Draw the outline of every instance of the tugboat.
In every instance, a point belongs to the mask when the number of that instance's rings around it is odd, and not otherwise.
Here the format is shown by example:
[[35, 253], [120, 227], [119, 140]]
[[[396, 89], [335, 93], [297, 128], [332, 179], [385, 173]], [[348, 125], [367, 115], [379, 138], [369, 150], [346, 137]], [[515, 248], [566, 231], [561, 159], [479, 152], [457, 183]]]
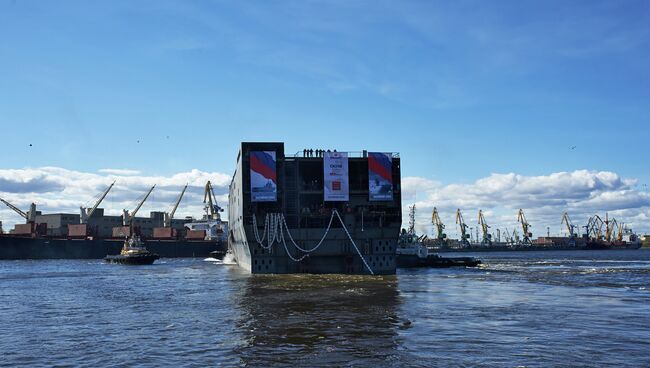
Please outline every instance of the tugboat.
[[125, 264], [130, 265], [150, 265], [160, 258], [159, 255], [151, 252], [146, 249], [139, 237], [135, 236], [125, 240], [123, 247], [119, 255], [108, 255], [103, 259], [109, 263]]
[[216, 250], [209, 253], [210, 258], [213, 258], [219, 260], [223, 260], [224, 256], [226, 255], [226, 251], [220, 250]]
[[410, 207], [410, 223], [409, 230], [403, 229], [398, 241], [398, 246], [396, 250], [397, 268], [410, 268], [425, 267], [438, 268], [461, 267], [477, 267], [482, 261], [472, 257], [442, 257], [434, 253], [429, 253], [429, 250], [424, 243], [426, 236], [417, 236], [414, 229], [415, 221], [415, 205]]
[[461, 267], [475, 267], [481, 264], [481, 261], [472, 257], [442, 257], [434, 253], [430, 253], [426, 245], [422, 241], [424, 237], [410, 236], [404, 232], [400, 238], [396, 252], [397, 268], [414, 268], [423, 267], [438, 268]]

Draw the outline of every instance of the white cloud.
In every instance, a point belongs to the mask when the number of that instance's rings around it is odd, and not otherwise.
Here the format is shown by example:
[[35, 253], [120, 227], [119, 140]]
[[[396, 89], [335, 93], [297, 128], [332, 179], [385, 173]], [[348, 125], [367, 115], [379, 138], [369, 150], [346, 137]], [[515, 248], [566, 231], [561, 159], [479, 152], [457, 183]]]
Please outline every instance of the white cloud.
[[[562, 214], [567, 210], [577, 227], [586, 224], [588, 218], [596, 213], [604, 216], [606, 212], [624, 222], [638, 232], [646, 232], [650, 230], [650, 194], [635, 190], [636, 180], [622, 178], [614, 172], [579, 170], [571, 172], [560, 172], [542, 176], [525, 176], [512, 173], [504, 174], [494, 174], [470, 184], [453, 184], [443, 185], [423, 178], [409, 177], [403, 179], [404, 223], [408, 221], [408, 206], [415, 201], [418, 212], [417, 219], [417, 231], [424, 233], [431, 233], [430, 215], [434, 205], [438, 208], [447, 226], [447, 231], [450, 236], [455, 236], [455, 212], [458, 207], [462, 210], [467, 224], [476, 227], [478, 210], [482, 209], [493, 230], [518, 227], [516, 214], [519, 208], [524, 209], [536, 236], [546, 234], [548, 225], [552, 234], [560, 234], [563, 230], [560, 225]], [[418, 193], [416, 202], [414, 194], [416, 189]]]
[[[149, 211], [167, 211], [181, 191], [185, 183], [189, 185], [184, 197], [176, 213], [177, 218], [188, 216], [200, 217], [203, 213], [203, 189], [209, 179], [212, 183], [220, 205], [225, 207], [227, 203], [227, 187], [230, 181], [230, 175], [217, 172], [206, 172], [195, 169], [166, 176], [143, 175], [134, 170], [110, 169], [103, 169], [96, 173], [85, 172], [53, 167], [0, 170], [0, 197], [10, 202], [21, 209], [27, 210], [32, 202], [36, 203], [38, 210], [49, 213], [61, 212], [68, 213], [78, 213], [80, 205], [91, 206], [111, 182], [117, 182], [101, 205], [107, 214], [119, 215], [123, 208], [132, 210], [137, 202], [152, 185], [156, 184], [156, 188], [140, 211], [138, 216], [148, 216]], [[5, 206], [0, 205], [0, 218], [5, 229], [11, 228], [13, 224], [23, 222], [22, 218]]]
[[122, 176], [137, 175], [141, 173], [139, 170], [123, 169], [99, 169], [98, 172], [106, 174], [120, 175]]
[[[547, 225], [555, 235], [561, 231], [560, 220], [563, 213], [568, 211], [575, 224], [582, 227], [589, 216], [597, 213], [604, 217], [606, 211], [638, 232], [650, 232], [650, 196], [647, 192], [636, 190], [636, 180], [621, 177], [614, 172], [580, 170], [571, 172], [561, 172], [540, 176], [525, 176], [512, 173], [491, 175], [469, 184], [445, 184], [423, 177], [404, 177], [402, 181], [403, 223], [408, 222], [408, 206], [417, 203], [417, 228], [420, 233], [432, 233], [430, 218], [432, 208], [436, 205], [446, 226], [449, 236], [456, 237], [455, 210], [460, 207], [469, 226], [476, 227], [478, 209], [482, 209], [493, 230], [517, 227], [516, 214], [520, 207], [525, 211], [535, 236], [545, 234]], [[167, 176], [144, 175], [133, 171], [116, 169], [104, 169], [97, 173], [85, 172], [52, 167], [0, 170], [0, 196], [25, 211], [33, 201], [44, 212], [78, 213], [80, 205], [92, 205], [98, 196], [113, 180], [117, 184], [102, 204], [108, 214], [119, 215], [122, 208], [133, 209], [136, 203], [153, 184], [156, 188], [139, 214], [145, 216], [151, 211], [166, 211], [177, 197], [185, 184], [190, 184], [176, 215], [178, 218], [186, 216], [200, 217], [203, 213], [203, 187], [208, 180], [212, 181], [220, 205], [226, 207], [230, 175], [217, 172], [205, 172], [196, 169]], [[0, 217], [6, 229], [23, 220], [5, 206], [0, 206]]]

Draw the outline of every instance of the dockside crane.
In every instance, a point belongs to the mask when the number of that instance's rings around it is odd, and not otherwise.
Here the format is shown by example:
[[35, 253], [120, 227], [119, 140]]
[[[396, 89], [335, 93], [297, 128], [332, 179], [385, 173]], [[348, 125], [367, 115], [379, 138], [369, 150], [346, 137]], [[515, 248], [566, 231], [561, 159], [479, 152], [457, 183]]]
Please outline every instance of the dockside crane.
[[597, 215], [595, 215], [589, 218], [588, 223], [586, 227], [587, 231], [587, 236], [595, 241], [599, 241], [603, 239], [602, 232], [602, 227], [604, 223], [602, 219]]
[[447, 236], [444, 232], [445, 225], [442, 222], [440, 218], [436, 207], [434, 207], [432, 213], [432, 223], [435, 227], [437, 231], [437, 238], [438, 242], [444, 242]]
[[506, 244], [512, 244], [513, 242], [513, 240], [511, 234], [506, 227], [504, 232], [504, 236]]
[[456, 216], [456, 223], [460, 229], [461, 233], [461, 237], [460, 242], [465, 245], [468, 246], [470, 245], [469, 240], [468, 240], [470, 236], [467, 232], [468, 227], [465, 222], [460, 209], [457, 209]]
[[170, 212], [165, 212], [164, 215], [164, 224], [163, 226], [167, 228], [171, 227], [171, 223], [175, 213], [181, 201], [188, 186], [188, 184], [186, 184], [183, 189], [178, 198], [175, 202]]
[[154, 189], [156, 185], [153, 185], [149, 190], [144, 197], [139, 203], [135, 209], [134, 209], [130, 214], [128, 210], [124, 209], [123, 212], [123, 225], [126, 226], [132, 227], [132, 222], [135, 217], [137, 213], [149, 196]]
[[488, 246], [492, 244], [492, 239], [491, 241], [492, 235], [488, 233], [490, 227], [485, 220], [482, 210], [479, 210], [478, 215], [478, 225], [480, 225], [482, 232], [482, 238], [481, 245], [485, 245]]
[[604, 222], [606, 226], [605, 235], [605, 239], [607, 242], [611, 242], [616, 229], [618, 226], [617, 220], [614, 218], [610, 221], [607, 214], [606, 215], [606, 219]]
[[30, 206], [30, 210], [26, 212], [23, 211], [9, 202], [1, 198], [0, 197], [0, 202], [4, 203], [4, 204], [15, 212], [26, 220], [26, 223], [32, 223], [35, 221], [36, 211], [36, 206], [33, 202]]
[[98, 200], [94, 205], [92, 208], [88, 208], [80, 207], [80, 223], [82, 224], [86, 224], [88, 220], [93, 214], [115, 184], [115, 180], [102, 194]]
[[522, 244], [530, 245], [531, 244], [531, 240], [532, 234], [529, 229], [530, 229], [531, 225], [527, 222], [526, 218], [522, 209], [520, 209], [518, 213], [518, 221], [521, 225], [522, 229]]
[[409, 206], [409, 227], [407, 233], [410, 235], [415, 235], [415, 221], [416, 205], [414, 204], [411, 206]]
[[516, 229], [514, 229], [512, 234], [512, 238], [513, 244], [520, 244], [520, 238], [518, 234]]
[[618, 223], [618, 230], [616, 239], [618, 242], [622, 242], [623, 240], [623, 234], [625, 229], [625, 225], [624, 223], [620, 223], [619, 225]]
[[217, 202], [212, 185], [210, 181], [208, 181], [205, 186], [204, 197], [203, 203], [206, 204], [205, 208], [208, 219], [220, 220], [220, 212], [223, 212], [223, 208], [220, 207]]
[[562, 217], [561, 224], [566, 226], [568, 233], [570, 238], [575, 238], [578, 236], [575, 232], [575, 230], [576, 226], [572, 224], [572, 223], [568, 214], [568, 212], [565, 212]]

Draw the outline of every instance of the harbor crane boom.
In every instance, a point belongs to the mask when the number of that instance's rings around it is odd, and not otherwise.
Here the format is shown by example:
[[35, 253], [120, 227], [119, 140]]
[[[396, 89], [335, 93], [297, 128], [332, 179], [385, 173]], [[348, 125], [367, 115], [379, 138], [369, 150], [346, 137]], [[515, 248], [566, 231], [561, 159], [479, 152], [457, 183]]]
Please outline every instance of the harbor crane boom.
[[83, 224], [87, 223], [87, 221], [93, 214], [98, 207], [107, 195], [114, 185], [116, 181], [113, 181], [113, 182], [102, 194], [99, 199], [92, 208], [88, 209], [89, 208], [80, 207], [80, 223]]
[[618, 227], [618, 223], [616, 219], [614, 218], [611, 220], [609, 220], [607, 214], [605, 224], [607, 225], [606, 228], [605, 239], [607, 242], [611, 242], [616, 229]]
[[492, 241], [491, 240], [492, 235], [488, 232], [490, 227], [485, 220], [482, 210], [479, 210], [478, 215], [478, 223], [481, 227], [482, 233], [482, 239], [481, 244], [484, 245], [491, 245]]
[[464, 220], [460, 209], [457, 209], [456, 216], [456, 223], [460, 229], [461, 233], [461, 243], [466, 245], [470, 245], [468, 240], [470, 236], [467, 234], [467, 230], [468, 226], [466, 224]]
[[445, 237], [446, 239], [446, 235], [444, 232], [445, 225], [442, 222], [439, 216], [438, 211], [436, 207], [434, 207], [432, 213], [432, 224], [436, 227], [437, 233], [437, 239], [440, 241], [444, 241]]
[[407, 233], [410, 235], [415, 235], [415, 221], [416, 205], [414, 204], [411, 206], [409, 206], [409, 227]]
[[518, 216], [518, 220], [517, 220], [521, 225], [523, 234], [522, 235], [522, 244], [531, 244], [531, 240], [532, 234], [529, 229], [530, 229], [531, 225], [527, 222], [526, 218], [522, 209], [519, 209]]
[[25, 212], [21, 210], [7, 201], [1, 198], [0, 197], [0, 202], [4, 203], [4, 204], [15, 212], [22, 217], [28, 222], [26, 223], [33, 222], [34, 222], [35, 217], [36, 213], [36, 206], [33, 202], [30, 206], [30, 210], [27, 212]]
[[178, 207], [181, 201], [188, 186], [188, 184], [186, 184], [183, 189], [178, 198], [175, 202], [172, 209], [169, 213], [165, 213], [164, 216], [164, 227], [171, 227], [171, 222]]
[[204, 203], [206, 204], [205, 208], [209, 219], [213, 219], [220, 220], [220, 213], [218, 212], [223, 212], [223, 208], [218, 205], [216, 199], [212, 185], [210, 181], [208, 181], [205, 187], [203, 204]]
[[625, 228], [625, 224], [621, 222], [621, 223], [618, 224], [618, 231], [616, 240], [619, 242], [622, 242], [623, 240], [623, 233]]
[[561, 224], [563, 224], [567, 227], [568, 233], [570, 238], [575, 238], [576, 236], [575, 229], [576, 225], [573, 225], [567, 212], [565, 212], [562, 217]]
[[598, 215], [595, 215], [589, 218], [588, 223], [586, 227], [588, 236], [595, 241], [599, 241], [602, 240], [602, 226], [604, 223]]
[[140, 202], [132, 213], [129, 213], [128, 210], [124, 209], [123, 212], [123, 225], [126, 226], [131, 226], [133, 218], [135, 217], [137, 213], [149, 196], [154, 189], [156, 185], [153, 185]]

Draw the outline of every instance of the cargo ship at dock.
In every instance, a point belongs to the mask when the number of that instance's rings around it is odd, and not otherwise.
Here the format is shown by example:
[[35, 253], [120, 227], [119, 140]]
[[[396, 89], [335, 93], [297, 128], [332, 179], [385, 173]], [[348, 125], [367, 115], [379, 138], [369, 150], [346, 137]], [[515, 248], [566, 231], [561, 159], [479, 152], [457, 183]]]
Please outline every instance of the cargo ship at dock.
[[400, 158], [397, 153], [342, 152], [319, 150], [305, 150], [293, 155], [285, 155], [283, 143], [242, 143], [237, 159], [237, 165], [229, 189], [229, 221], [228, 246], [239, 266], [254, 274], [319, 273], [361, 274], [394, 274], [396, 269], [396, 251], [402, 219], [401, 206]]
[[0, 198], [2, 202], [26, 220], [26, 224], [16, 224], [13, 230], [9, 233], [0, 232], [0, 260], [35, 259], [101, 259], [108, 255], [119, 254], [126, 239], [138, 236], [146, 248], [162, 257], [172, 258], [183, 257], [208, 257], [212, 251], [225, 251], [226, 247], [227, 222], [220, 219], [222, 210], [217, 204], [210, 181], [206, 185], [204, 198], [206, 214], [200, 219], [186, 218], [174, 220], [174, 214], [185, 192], [185, 187], [169, 212], [152, 211], [149, 217], [135, 217], [139, 210], [155, 187], [151, 188], [133, 211], [124, 211], [121, 216], [108, 216], [99, 206], [115, 183], [111, 184], [101, 195], [99, 199], [92, 208], [80, 208], [80, 214], [59, 213], [43, 214], [32, 204], [29, 211], [24, 212], [5, 200]]

